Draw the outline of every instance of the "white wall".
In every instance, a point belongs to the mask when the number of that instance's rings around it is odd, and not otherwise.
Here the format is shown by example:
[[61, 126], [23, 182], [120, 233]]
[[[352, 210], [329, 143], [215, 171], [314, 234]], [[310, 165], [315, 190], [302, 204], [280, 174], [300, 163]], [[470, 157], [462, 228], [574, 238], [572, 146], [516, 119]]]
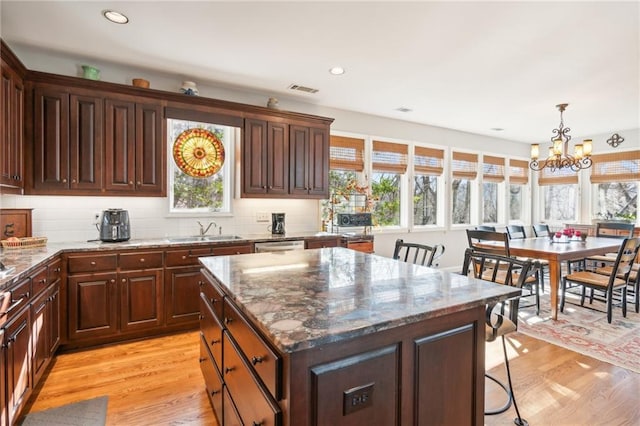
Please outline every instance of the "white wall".
[[[34, 235], [45, 235], [52, 241], [80, 241], [98, 237], [93, 222], [94, 213], [103, 209], [115, 207], [128, 209], [131, 217], [133, 238], [149, 238], [170, 235], [194, 235], [198, 230], [196, 220], [213, 220], [222, 227], [224, 233], [248, 234], [265, 233], [267, 224], [255, 222], [255, 211], [287, 212], [287, 232], [320, 230], [318, 201], [237, 199], [233, 203], [233, 217], [176, 219], [167, 217], [167, 200], [158, 198], [118, 197], [0, 196], [0, 203], [3, 208], [33, 208]], [[314, 105], [307, 95], [302, 96], [268, 93], [241, 88], [230, 89], [205, 82], [197, 82], [200, 96], [227, 100], [256, 105], [265, 105], [270, 96], [278, 97], [280, 109], [336, 118], [331, 130], [373, 136], [425, 142], [494, 154], [527, 158], [529, 154], [529, 146], [525, 144], [453, 130]], [[10, 46], [28, 69], [81, 77], [81, 65], [87, 63], [101, 69], [101, 80], [129, 85], [132, 78], [145, 78], [151, 82], [151, 88], [177, 92], [183, 80], [189, 80], [189, 76], [169, 75], [125, 65], [103, 63], [96, 59], [66, 56], [18, 45]], [[464, 249], [467, 245], [464, 230], [443, 230], [414, 233], [375, 233], [375, 253], [390, 257], [396, 238], [431, 244], [442, 243], [448, 248], [440, 264], [445, 268], [460, 265]]]

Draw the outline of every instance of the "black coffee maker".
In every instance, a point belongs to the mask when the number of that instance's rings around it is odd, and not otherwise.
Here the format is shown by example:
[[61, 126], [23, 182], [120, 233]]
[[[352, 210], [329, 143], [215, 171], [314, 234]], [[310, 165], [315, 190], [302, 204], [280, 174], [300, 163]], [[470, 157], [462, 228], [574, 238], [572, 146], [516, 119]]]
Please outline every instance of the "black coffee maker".
[[284, 235], [285, 233], [285, 213], [272, 213], [272, 224], [271, 226], [272, 234]]
[[130, 226], [128, 212], [122, 209], [108, 209], [103, 211], [102, 218], [99, 231], [100, 231], [100, 240], [104, 242], [118, 242], [130, 240]]

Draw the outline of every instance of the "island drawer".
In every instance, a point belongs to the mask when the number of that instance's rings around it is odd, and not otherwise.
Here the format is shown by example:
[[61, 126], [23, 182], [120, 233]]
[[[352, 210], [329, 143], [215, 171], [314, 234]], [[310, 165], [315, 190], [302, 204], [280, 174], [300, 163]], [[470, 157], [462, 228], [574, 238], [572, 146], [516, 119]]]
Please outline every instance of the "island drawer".
[[76, 256], [68, 256], [68, 272], [71, 273], [86, 272], [109, 271], [115, 271], [117, 267], [117, 253], [111, 253], [111, 254]]
[[205, 380], [205, 384], [208, 396], [214, 409], [214, 413], [222, 413], [223, 383], [219, 373], [214, 365], [213, 361], [209, 352], [205, 341], [205, 337], [201, 334], [200, 345], [200, 367]]
[[213, 311], [209, 303], [205, 294], [201, 292], [200, 309], [201, 310], [200, 321], [201, 336], [212, 355], [217, 369], [220, 370], [222, 366], [222, 339], [223, 327]]
[[244, 425], [260, 424], [264, 426], [281, 425], [281, 410], [268, 392], [260, 385], [247, 362], [241, 354], [242, 352], [225, 331], [223, 344], [224, 352], [224, 371], [223, 378]]
[[211, 247], [206, 247], [204, 248], [183, 249], [177, 250], [171, 250], [166, 252], [166, 256], [165, 263], [166, 267], [197, 265], [198, 263], [198, 257], [205, 256], [209, 256], [212, 254]]
[[10, 298], [8, 302], [3, 299], [3, 307], [1, 315], [7, 314], [7, 319], [10, 319], [12, 313], [17, 312], [20, 308], [24, 306], [29, 302], [31, 295], [31, 278], [25, 278], [9, 290]]
[[119, 256], [119, 265], [121, 270], [134, 270], [158, 268], [163, 268], [163, 252], [159, 251], [154, 252], [140, 252], [121, 254]]
[[207, 280], [201, 280], [201, 293], [207, 302], [210, 306], [219, 321], [222, 322], [223, 320], [223, 296], [222, 292]]
[[281, 400], [282, 390], [281, 378], [282, 372], [282, 359], [275, 350], [270, 347], [253, 327], [247, 322], [243, 316], [232, 303], [225, 299], [224, 308], [224, 323], [229, 332], [238, 344], [246, 358], [267, 388], [277, 400]]
[[48, 280], [49, 283], [53, 283], [59, 279], [61, 278], [61, 266], [62, 262], [60, 258], [57, 258], [48, 264], [48, 272], [47, 276]]

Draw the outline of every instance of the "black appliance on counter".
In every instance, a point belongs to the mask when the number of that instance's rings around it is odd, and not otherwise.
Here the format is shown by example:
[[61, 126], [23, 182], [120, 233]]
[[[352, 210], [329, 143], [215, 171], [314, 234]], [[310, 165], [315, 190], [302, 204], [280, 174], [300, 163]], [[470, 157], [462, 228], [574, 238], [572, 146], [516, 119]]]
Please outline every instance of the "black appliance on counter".
[[103, 211], [100, 227], [100, 240], [104, 242], [118, 242], [130, 240], [130, 225], [128, 211], [121, 209], [108, 209]]
[[272, 234], [283, 235], [285, 234], [285, 213], [272, 213], [272, 223], [271, 228]]

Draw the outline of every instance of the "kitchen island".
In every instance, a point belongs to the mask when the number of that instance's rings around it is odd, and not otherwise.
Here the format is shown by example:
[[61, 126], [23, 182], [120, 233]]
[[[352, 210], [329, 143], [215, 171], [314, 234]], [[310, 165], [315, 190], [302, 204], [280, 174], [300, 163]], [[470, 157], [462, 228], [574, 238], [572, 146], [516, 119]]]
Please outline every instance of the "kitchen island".
[[435, 269], [418, 266], [342, 248], [327, 248], [283, 253], [265, 253], [200, 258], [206, 280], [201, 287], [201, 367], [212, 406], [221, 425], [242, 424], [279, 425], [337, 425], [484, 424], [484, 310], [486, 304], [518, 295], [518, 290]]

